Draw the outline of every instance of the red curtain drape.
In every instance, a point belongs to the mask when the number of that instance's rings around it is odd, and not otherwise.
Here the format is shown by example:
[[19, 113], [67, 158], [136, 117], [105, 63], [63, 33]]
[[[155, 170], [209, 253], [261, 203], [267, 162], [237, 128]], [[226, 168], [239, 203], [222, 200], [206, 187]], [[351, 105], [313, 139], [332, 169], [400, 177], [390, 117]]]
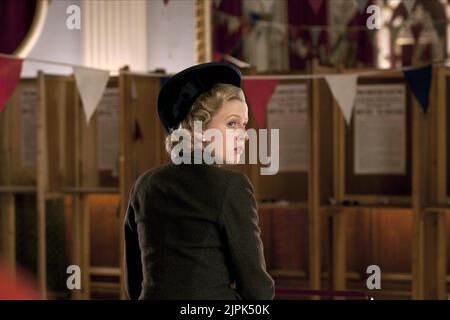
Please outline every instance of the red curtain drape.
[[24, 39], [30, 29], [36, 9], [37, 0], [0, 0], [0, 53], [12, 53], [17, 49]]
[[[297, 38], [302, 38], [304, 42], [311, 44], [311, 35], [309, 30], [295, 28], [295, 26], [326, 26], [328, 23], [328, 18], [327, 1], [323, 1], [317, 13], [313, 10], [308, 1], [288, 0], [288, 22], [292, 27], [289, 36], [289, 40], [292, 44]], [[311, 49], [305, 58], [302, 58], [290, 49], [289, 59], [290, 69], [293, 70], [301, 70], [306, 68], [306, 62], [314, 57], [315, 54]], [[318, 48], [323, 45], [328, 49], [328, 36], [326, 31], [322, 31], [318, 39]]]
[[[232, 34], [228, 34], [227, 25], [219, 25], [216, 20], [214, 23], [213, 38], [213, 50], [214, 56], [224, 54], [229, 54], [239, 59], [243, 59], [242, 56], [242, 49], [241, 45], [242, 31], [243, 26], [236, 31]], [[242, 0], [226, 0], [222, 1], [217, 9], [217, 11], [236, 16], [242, 17]]]
[[[370, 37], [369, 32], [375, 32], [365, 28], [370, 15], [366, 13], [364, 7], [364, 11], [362, 12], [357, 11], [347, 26], [354, 27], [362, 27], [361, 29], [357, 28], [350, 31], [347, 38], [349, 42], [355, 45], [356, 51], [355, 62], [361, 63], [365, 66], [370, 67], [375, 65], [374, 47], [371, 41]], [[371, 0], [367, 2], [367, 7], [375, 2]]]

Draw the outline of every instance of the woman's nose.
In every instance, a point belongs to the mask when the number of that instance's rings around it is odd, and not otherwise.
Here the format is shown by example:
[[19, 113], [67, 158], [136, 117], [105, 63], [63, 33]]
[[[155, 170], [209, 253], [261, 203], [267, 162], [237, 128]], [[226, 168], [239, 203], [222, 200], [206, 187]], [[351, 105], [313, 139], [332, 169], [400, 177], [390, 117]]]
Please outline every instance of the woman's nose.
[[248, 141], [249, 140], [249, 136], [247, 132], [248, 131], [244, 129], [245, 141]]
[[249, 140], [249, 137], [246, 129], [244, 128], [240, 128], [239, 130], [238, 128], [237, 138], [238, 140], [242, 140], [245, 141]]

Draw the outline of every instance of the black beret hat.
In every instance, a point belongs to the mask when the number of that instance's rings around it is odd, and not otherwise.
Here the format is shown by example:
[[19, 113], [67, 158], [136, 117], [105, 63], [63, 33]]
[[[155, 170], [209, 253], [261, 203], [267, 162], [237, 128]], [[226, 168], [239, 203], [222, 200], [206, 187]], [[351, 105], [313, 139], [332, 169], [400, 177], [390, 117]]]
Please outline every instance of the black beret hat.
[[158, 98], [158, 112], [161, 123], [168, 133], [171, 133], [185, 118], [191, 109], [192, 105], [199, 96], [203, 93], [210, 90], [215, 84], [221, 83], [230, 84], [241, 88], [241, 73], [238, 67], [232, 64], [224, 62], [211, 62], [192, 66], [178, 73], [169, 79], [163, 86], [160, 91]]

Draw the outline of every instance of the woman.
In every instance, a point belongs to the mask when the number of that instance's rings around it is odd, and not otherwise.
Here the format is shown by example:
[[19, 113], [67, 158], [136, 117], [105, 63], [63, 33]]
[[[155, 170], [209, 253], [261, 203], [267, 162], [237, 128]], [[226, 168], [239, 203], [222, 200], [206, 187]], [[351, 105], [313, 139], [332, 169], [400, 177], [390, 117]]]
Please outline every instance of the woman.
[[[141, 174], [133, 185], [125, 220], [125, 262], [127, 292], [130, 299], [274, 299], [274, 282], [266, 270], [258, 220], [257, 206], [250, 181], [245, 175], [222, 167], [222, 163], [238, 163], [243, 145], [248, 138], [245, 129], [248, 118], [248, 109], [241, 87], [241, 73], [237, 67], [224, 63], [206, 63], [189, 68], [173, 76], [161, 89], [158, 99], [158, 111], [161, 122], [168, 133], [166, 140], [166, 149], [171, 155], [172, 161]], [[220, 141], [220, 134], [224, 136], [223, 145], [217, 144], [213, 150], [208, 149], [209, 144]], [[189, 138], [180, 139], [181, 131], [190, 133]], [[208, 130], [219, 135], [207, 140]], [[194, 130], [195, 122], [202, 125], [201, 131]], [[215, 160], [211, 165], [207, 157]], [[181, 142], [185, 148], [179, 149]], [[232, 134], [226, 138], [227, 131]]]

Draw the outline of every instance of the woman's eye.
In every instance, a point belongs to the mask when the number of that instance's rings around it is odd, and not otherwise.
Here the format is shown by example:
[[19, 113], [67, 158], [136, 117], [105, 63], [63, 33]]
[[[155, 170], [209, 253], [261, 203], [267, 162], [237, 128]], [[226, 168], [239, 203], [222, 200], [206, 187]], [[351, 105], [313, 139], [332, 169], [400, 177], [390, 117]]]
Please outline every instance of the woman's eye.
[[236, 122], [234, 121], [230, 122], [228, 124], [229, 127], [234, 127], [236, 124]]

